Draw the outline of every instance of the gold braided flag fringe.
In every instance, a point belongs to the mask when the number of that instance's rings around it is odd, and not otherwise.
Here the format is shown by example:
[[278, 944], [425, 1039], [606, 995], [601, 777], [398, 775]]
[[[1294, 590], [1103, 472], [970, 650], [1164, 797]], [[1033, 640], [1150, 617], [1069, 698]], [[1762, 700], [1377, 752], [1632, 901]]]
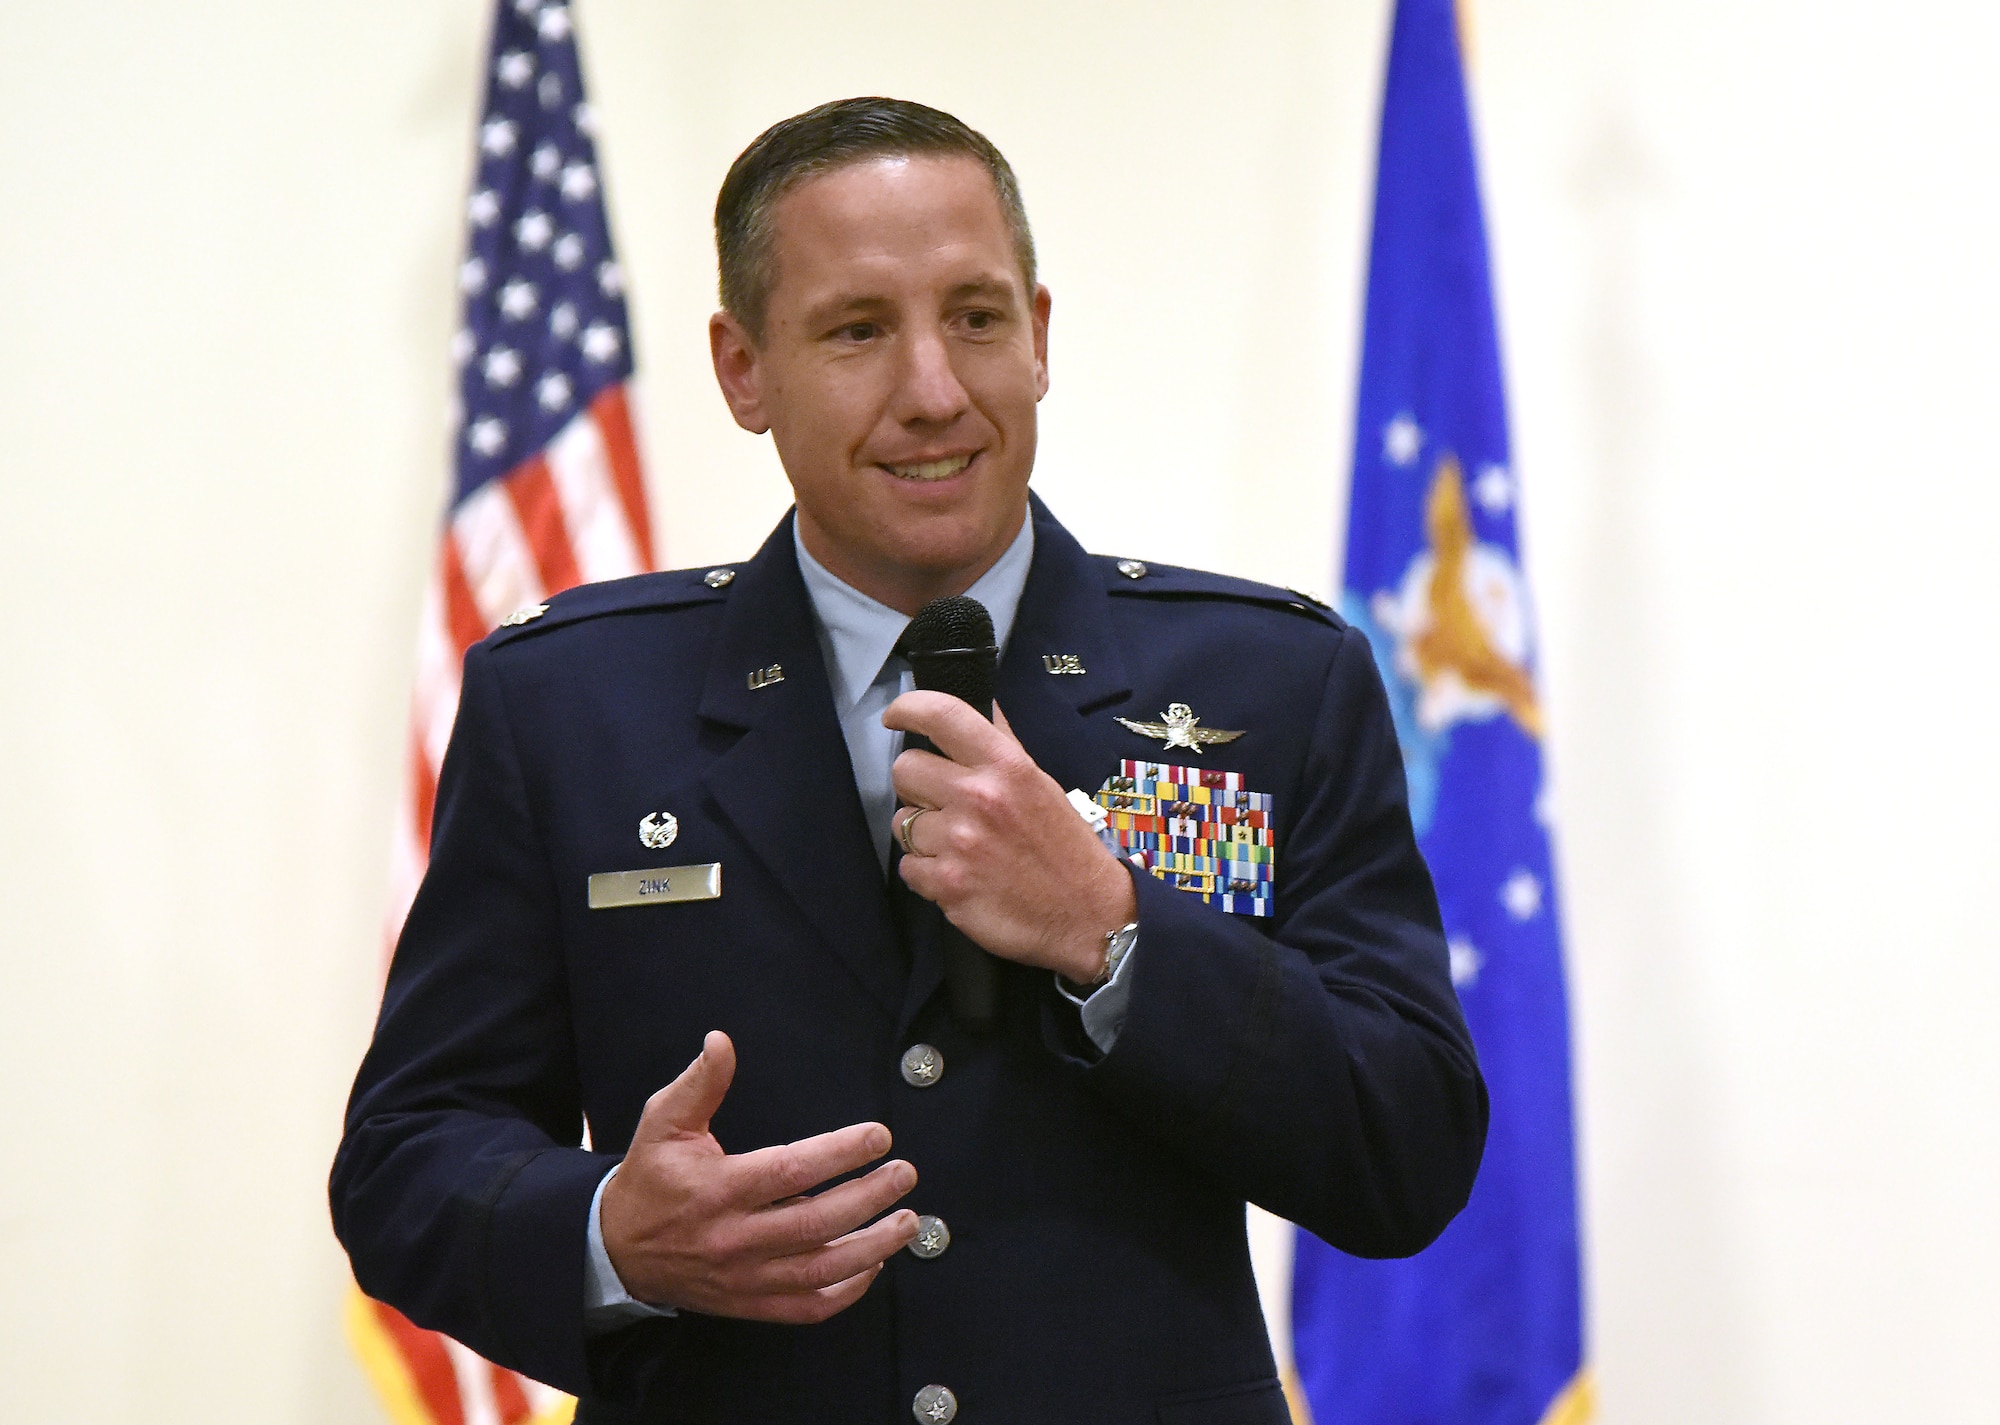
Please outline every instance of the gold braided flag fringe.
[[[1540, 1421], [1540, 1425], [1589, 1425], [1597, 1413], [1594, 1379], [1586, 1368], [1579, 1372], [1555, 1399]], [[1288, 1366], [1282, 1374], [1282, 1385], [1293, 1425], [1313, 1425], [1311, 1410], [1295, 1368]]]
[[1596, 1417], [1597, 1409], [1593, 1374], [1586, 1368], [1578, 1373], [1552, 1403], [1539, 1425], [1586, 1425]]
[[1282, 1384], [1285, 1398], [1289, 1408], [1292, 1425], [1313, 1425], [1311, 1410], [1295, 1367], [1287, 1364], [1282, 1374]]

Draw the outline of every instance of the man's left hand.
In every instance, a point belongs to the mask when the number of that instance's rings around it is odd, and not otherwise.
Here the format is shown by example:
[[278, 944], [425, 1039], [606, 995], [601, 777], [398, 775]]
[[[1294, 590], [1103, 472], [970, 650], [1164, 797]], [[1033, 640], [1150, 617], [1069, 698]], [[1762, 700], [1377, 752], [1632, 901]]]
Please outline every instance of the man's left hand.
[[1102, 971], [1106, 933], [1136, 919], [1136, 898], [1129, 874], [1077, 814], [1061, 787], [1039, 768], [1012, 734], [998, 708], [990, 724], [971, 705], [945, 694], [917, 690], [898, 697], [882, 715], [885, 727], [927, 736], [943, 755], [906, 749], [893, 764], [894, 785], [904, 805], [894, 813], [893, 830], [902, 837], [906, 820], [916, 816], [899, 869], [910, 889], [936, 904], [973, 941], [1002, 958], [1055, 971], [1076, 982], [1092, 983]]

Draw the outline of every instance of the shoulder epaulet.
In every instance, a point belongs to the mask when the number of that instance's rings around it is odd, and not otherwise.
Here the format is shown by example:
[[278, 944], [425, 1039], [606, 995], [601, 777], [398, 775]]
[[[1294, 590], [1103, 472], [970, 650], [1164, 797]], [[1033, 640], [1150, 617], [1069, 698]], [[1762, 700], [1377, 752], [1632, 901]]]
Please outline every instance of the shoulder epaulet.
[[504, 618], [487, 640], [494, 647], [599, 617], [634, 612], [663, 610], [722, 602], [737, 571], [731, 565], [717, 568], [663, 571], [579, 585], [524, 608]]
[[1201, 570], [1113, 556], [1091, 556], [1105, 574], [1108, 592], [1117, 597], [1214, 598], [1248, 602], [1308, 615], [1337, 628], [1346, 625], [1325, 601], [1297, 589], [1288, 589]]

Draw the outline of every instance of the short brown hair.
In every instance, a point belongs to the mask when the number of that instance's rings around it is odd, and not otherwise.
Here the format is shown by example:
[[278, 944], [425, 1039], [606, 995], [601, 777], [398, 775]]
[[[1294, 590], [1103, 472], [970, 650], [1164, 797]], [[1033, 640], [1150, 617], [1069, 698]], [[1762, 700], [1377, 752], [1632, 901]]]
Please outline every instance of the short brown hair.
[[980, 162], [992, 179], [1026, 286], [1034, 288], [1036, 265], [1033, 241], [1016, 177], [1005, 158], [987, 138], [950, 114], [911, 101], [867, 96], [827, 103], [774, 125], [752, 142], [733, 163], [719, 192], [714, 215], [721, 305], [760, 343], [768, 298], [776, 279], [772, 240], [772, 213], [781, 197], [807, 180], [859, 162], [882, 157], [965, 156]]

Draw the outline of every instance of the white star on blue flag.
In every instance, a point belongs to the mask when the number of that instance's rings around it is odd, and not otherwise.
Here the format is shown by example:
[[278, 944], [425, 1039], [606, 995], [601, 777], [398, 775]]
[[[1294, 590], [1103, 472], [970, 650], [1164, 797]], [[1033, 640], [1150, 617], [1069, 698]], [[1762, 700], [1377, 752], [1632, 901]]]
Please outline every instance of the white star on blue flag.
[[546, 0], [516, 0], [498, 11], [479, 139], [479, 161], [467, 209], [471, 227], [468, 252], [459, 269], [465, 316], [452, 353], [460, 371], [461, 438], [456, 442], [457, 501], [543, 447], [577, 411], [632, 373], [628, 317], [604, 208], [569, 8]]

